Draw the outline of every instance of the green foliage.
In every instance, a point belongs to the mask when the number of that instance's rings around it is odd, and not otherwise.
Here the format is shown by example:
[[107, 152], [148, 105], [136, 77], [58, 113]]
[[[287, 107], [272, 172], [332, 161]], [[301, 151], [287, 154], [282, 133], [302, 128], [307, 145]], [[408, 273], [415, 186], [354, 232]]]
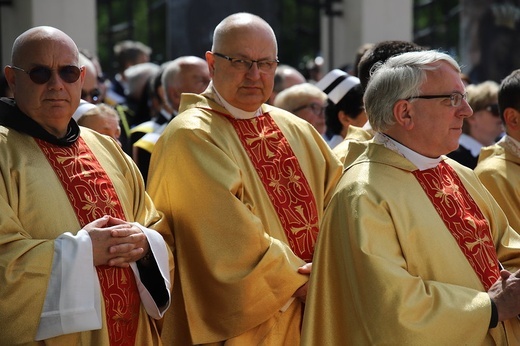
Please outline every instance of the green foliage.
[[440, 49], [448, 52], [454, 56], [459, 55], [459, 38], [460, 14], [461, 8], [460, 1], [456, 0], [414, 0], [414, 41], [418, 44], [429, 47], [433, 49]]

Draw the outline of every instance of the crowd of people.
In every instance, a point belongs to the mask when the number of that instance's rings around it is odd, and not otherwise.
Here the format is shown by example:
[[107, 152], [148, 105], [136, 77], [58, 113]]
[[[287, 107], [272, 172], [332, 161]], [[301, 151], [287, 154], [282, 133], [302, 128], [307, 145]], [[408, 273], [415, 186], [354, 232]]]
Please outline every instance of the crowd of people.
[[66, 33], [51, 26], [37, 26], [24, 32], [14, 40], [0, 103], [0, 342], [10, 344], [115, 345], [520, 345], [520, 203], [520, 69], [500, 81], [468, 82], [456, 60], [448, 54], [404, 41], [385, 41], [361, 46], [353, 70], [332, 69], [315, 80], [307, 80], [299, 70], [279, 62], [277, 39], [272, 27], [259, 16], [242, 12], [227, 16], [215, 27], [212, 43], [204, 57], [184, 56], [159, 64], [150, 62], [151, 49], [140, 42], [124, 41], [114, 47], [119, 67], [114, 77], [108, 79], [95, 55], [78, 47]]

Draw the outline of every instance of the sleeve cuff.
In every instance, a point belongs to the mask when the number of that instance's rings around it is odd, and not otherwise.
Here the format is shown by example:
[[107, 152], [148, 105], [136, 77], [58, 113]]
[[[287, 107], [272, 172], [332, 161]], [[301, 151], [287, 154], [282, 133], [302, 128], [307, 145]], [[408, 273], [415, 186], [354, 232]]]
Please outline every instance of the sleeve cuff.
[[498, 320], [498, 311], [496, 306], [493, 300], [491, 298], [491, 317], [489, 325], [489, 329], [491, 329], [497, 327], [499, 321]]

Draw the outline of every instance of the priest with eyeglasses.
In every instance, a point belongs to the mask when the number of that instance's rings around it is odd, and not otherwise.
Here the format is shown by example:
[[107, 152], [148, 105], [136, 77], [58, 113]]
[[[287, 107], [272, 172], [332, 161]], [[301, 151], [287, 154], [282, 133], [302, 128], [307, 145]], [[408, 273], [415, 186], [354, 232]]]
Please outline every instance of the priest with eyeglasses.
[[266, 104], [273, 90], [278, 51], [274, 31], [264, 19], [248, 13], [235, 13], [225, 18], [215, 29], [212, 50], [205, 54], [212, 82], [202, 94], [183, 94], [179, 114], [167, 126], [152, 153], [147, 189], [159, 209], [164, 213], [170, 227], [161, 232], [174, 251], [176, 262], [175, 281], [172, 304], [176, 307], [165, 315], [162, 339], [167, 345], [299, 345], [301, 321], [316, 237], [324, 208], [342, 171], [341, 164], [312, 125], [287, 111]]
[[457, 147], [464, 119], [471, 116], [473, 112], [467, 101], [458, 63], [450, 55], [434, 50], [397, 54], [374, 70], [364, 95], [365, 106], [371, 126], [376, 132], [374, 139], [363, 142], [351, 142], [345, 161], [346, 169], [325, 212], [317, 244], [304, 318], [302, 345], [520, 345], [520, 237], [510, 226], [505, 214], [472, 170], [447, 157], [448, 153]]

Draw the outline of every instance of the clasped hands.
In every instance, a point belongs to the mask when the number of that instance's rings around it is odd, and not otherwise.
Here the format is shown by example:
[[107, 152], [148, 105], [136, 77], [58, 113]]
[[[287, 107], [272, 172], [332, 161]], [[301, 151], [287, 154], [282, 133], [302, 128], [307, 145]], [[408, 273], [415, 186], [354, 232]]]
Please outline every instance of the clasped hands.
[[131, 262], [134, 262], [142, 258], [149, 250], [149, 245], [146, 236], [139, 227], [126, 221], [106, 215], [86, 225], [83, 229], [87, 231], [91, 239], [93, 252], [94, 266], [105, 265], [125, 268], [129, 266]]
[[500, 270], [500, 277], [487, 292], [490, 297], [494, 302], [497, 308], [499, 321], [502, 321], [519, 316], [520, 312], [520, 270], [513, 273], [506, 270]]

